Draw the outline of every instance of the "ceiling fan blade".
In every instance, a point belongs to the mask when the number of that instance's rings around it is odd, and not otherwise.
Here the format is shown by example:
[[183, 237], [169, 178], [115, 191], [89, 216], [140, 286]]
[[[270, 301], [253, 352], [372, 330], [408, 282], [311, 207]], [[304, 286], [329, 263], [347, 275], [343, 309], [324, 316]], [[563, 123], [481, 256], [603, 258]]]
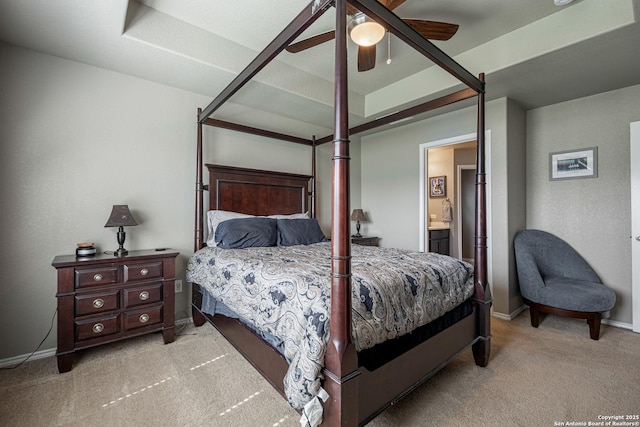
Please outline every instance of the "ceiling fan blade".
[[376, 45], [366, 47], [362, 46], [358, 46], [358, 71], [361, 72], [370, 70], [375, 67], [376, 57]]
[[348, 2], [346, 6], [347, 8], [347, 14], [350, 16], [355, 14], [359, 12], [359, 10], [350, 4]]
[[459, 25], [432, 21], [411, 19], [403, 19], [403, 21], [409, 25], [424, 37], [433, 40], [448, 40], [457, 32]]
[[[390, 10], [393, 10], [403, 4], [406, 0], [378, 0], [378, 2]], [[359, 10], [350, 4], [347, 4], [347, 14], [351, 16], [354, 15], [359, 12]]]
[[299, 52], [326, 42], [335, 38], [335, 31], [332, 30], [328, 32], [317, 35], [289, 45], [286, 49], [288, 52], [295, 53]]
[[380, 3], [388, 9], [393, 10], [403, 4], [406, 0], [378, 0], [379, 4]]

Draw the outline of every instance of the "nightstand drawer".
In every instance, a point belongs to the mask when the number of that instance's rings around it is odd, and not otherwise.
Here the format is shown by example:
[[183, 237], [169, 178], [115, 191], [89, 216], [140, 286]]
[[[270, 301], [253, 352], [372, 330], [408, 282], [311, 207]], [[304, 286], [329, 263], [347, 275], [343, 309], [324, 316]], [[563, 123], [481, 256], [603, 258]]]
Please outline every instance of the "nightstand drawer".
[[356, 244], [364, 246], [378, 246], [378, 242], [379, 238], [377, 237], [353, 237], [352, 235], [351, 240], [352, 244]]
[[75, 284], [76, 288], [109, 284], [116, 283], [118, 275], [117, 274], [118, 270], [117, 267], [103, 267], [105, 268], [93, 269], [75, 269]]
[[133, 311], [127, 312], [124, 315], [124, 326], [125, 330], [129, 330], [149, 326], [162, 322], [162, 306], [160, 305], [155, 306]]
[[156, 284], [151, 284], [146, 286], [127, 289], [123, 289], [124, 297], [124, 308], [129, 308], [145, 304], [156, 303], [162, 301], [162, 286], [161, 282]]
[[117, 290], [95, 294], [75, 294], [75, 316], [81, 316], [109, 311], [114, 311], [118, 309], [119, 292]]
[[96, 338], [120, 332], [119, 331], [119, 323], [117, 314], [85, 320], [75, 322], [76, 328], [76, 339], [78, 341]]
[[162, 262], [152, 262], [150, 263], [130, 264], [126, 264], [123, 266], [124, 270], [124, 282], [128, 282], [137, 280], [141, 280], [162, 277]]

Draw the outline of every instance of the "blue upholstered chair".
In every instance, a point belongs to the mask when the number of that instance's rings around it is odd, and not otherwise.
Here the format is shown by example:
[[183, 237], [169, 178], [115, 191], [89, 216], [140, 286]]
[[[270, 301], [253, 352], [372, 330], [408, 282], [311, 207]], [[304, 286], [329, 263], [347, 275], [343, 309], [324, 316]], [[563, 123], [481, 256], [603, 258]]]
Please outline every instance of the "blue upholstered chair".
[[615, 292], [603, 284], [598, 276], [585, 260], [566, 242], [550, 233], [538, 230], [522, 230], [515, 235], [514, 242], [515, 253], [520, 289], [526, 305], [530, 306], [531, 326], [538, 327], [540, 319], [539, 312], [575, 318], [586, 319], [589, 325], [591, 338], [598, 341], [599, 336], [602, 313], [607, 312], [614, 307], [616, 299]]

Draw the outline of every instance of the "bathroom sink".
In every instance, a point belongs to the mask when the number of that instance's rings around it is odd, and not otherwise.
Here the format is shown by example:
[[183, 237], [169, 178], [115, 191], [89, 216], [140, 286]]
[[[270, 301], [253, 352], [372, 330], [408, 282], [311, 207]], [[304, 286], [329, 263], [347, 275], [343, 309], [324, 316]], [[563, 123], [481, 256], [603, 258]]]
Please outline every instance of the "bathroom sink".
[[434, 230], [439, 230], [448, 229], [450, 228], [449, 223], [433, 221], [429, 223], [428, 228], [429, 231]]

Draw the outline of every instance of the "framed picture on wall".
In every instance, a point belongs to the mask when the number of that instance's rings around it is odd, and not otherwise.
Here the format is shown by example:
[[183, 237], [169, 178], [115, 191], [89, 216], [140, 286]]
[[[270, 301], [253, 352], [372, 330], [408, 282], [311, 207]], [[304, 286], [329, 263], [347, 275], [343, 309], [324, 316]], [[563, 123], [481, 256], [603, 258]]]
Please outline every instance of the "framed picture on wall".
[[430, 187], [429, 193], [430, 197], [446, 197], [446, 176], [439, 176], [435, 177], [429, 177], [429, 184], [430, 182], [429, 189]]
[[597, 169], [598, 162], [597, 147], [592, 147], [579, 150], [573, 150], [551, 153], [549, 155], [549, 176], [550, 180], [557, 180], [583, 178], [594, 178], [598, 176]]

